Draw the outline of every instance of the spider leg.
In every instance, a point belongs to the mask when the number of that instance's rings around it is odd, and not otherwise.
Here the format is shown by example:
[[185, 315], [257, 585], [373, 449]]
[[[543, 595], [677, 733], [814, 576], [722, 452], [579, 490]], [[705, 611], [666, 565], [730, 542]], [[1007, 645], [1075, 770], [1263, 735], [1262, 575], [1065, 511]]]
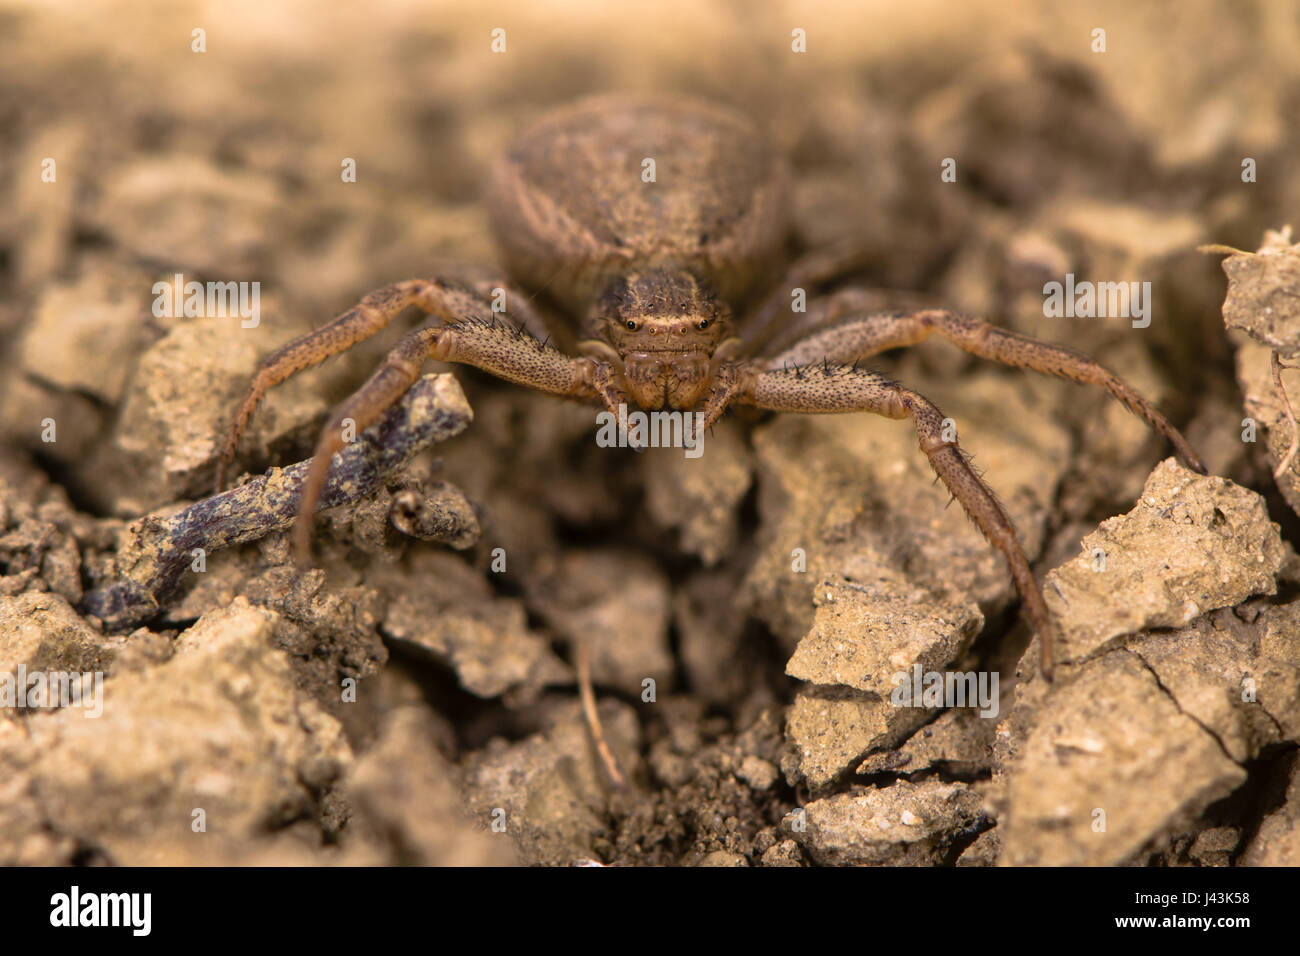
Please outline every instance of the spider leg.
[[[228, 468], [235, 456], [239, 441], [263, 396], [271, 388], [299, 372], [315, 366], [376, 334], [387, 326], [407, 307], [414, 305], [449, 322], [459, 321], [467, 315], [488, 316], [492, 314], [479, 296], [471, 289], [435, 280], [416, 279], [392, 284], [369, 293], [357, 304], [324, 326], [296, 338], [269, 355], [261, 363], [228, 429], [218, 460], [215, 482], [217, 494], [223, 489]], [[515, 292], [509, 296], [512, 304], [525, 303], [527, 298]], [[529, 321], [537, 321], [530, 313]]]
[[472, 316], [454, 324], [420, 329], [403, 338], [368, 381], [337, 408], [318, 440], [311, 470], [303, 486], [292, 540], [299, 564], [309, 564], [311, 521], [327, 479], [333, 455], [345, 445], [345, 433], [354, 438], [400, 398], [418, 378], [425, 359], [471, 365], [503, 379], [552, 395], [578, 399], [598, 399], [608, 406], [626, 400], [615, 383], [615, 377], [609, 365], [590, 358], [572, 358], [507, 322]]
[[[741, 333], [744, 344], [744, 354], [751, 356], [779, 354], [805, 338], [843, 321], [848, 317], [922, 310], [934, 304], [934, 300], [918, 294], [855, 286], [851, 286], [827, 295], [817, 297], [807, 303], [807, 311], [803, 313], [791, 313], [784, 317], [783, 328], [771, 330], [761, 339], [750, 334], [748, 321]], [[790, 302], [782, 300], [782, 307], [789, 310]]]
[[875, 314], [847, 320], [817, 331], [765, 362], [767, 369], [826, 362], [849, 363], [888, 349], [916, 344], [936, 333], [969, 353], [1011, 366], [1030, 369], [1085, 384], [1101, 385], [1127, 408], [1170, 442], [1182, 463], [1203, 474], [1205, 466], [1179, 431], [1139, 392], [1090, 357], [1074, 349], [1041, 341], [994, 326], [984, 321], [945, 310], [931, 309], [912, 312]]
[[[293, 341], [264, 361], [232, 425], [218, 473], [218, 489], [242, 431], [266, 390], [299, 370], [310, 367], [379, 331], [409, 304], [446, 319], [449, 324], [416, 330], [403, 338], [366, 383], [337, 408], [319, 438], [307, 477], [302, 486], [291, 542], [300, 565], [309, 564], [312, 519], [326, 483], [334, 454], [343, 448], [346, 436], [357, 436], [412, 387], [426, 359], [468, 364], [507, 380], [562, 397], [601, 400], [613, 412], [627, 399], [613, 366], [593, 358], [571, 358], [535, 335], [543, 320], [526, 304], [521, 327], [497, 319], [481, 300], [490, 289], [479, 283], [473, 292], [432, 281], [416, 280], [381, 289], [322, 329]], [[585, 717], [614, 787], [621, 788], [624, 782], [606, 742], [595, 706], [595, 695], [584, 645], [579, 651], [579, 685]], [[513, 307], [517, 315], [526, 299], [519, 297]]]
[[[563, 350], [570, 351], [573, 344], [571, 332], [561, 323], [552, 325], [539, 308], [534, 299], [499, 279], [498, 278], [473, 279], [472, 286], [481, 299], [487, 302], [493, 302], [499, 293], [504, 292], [505, 313], [509, 319], [522, 327], [539, 340], [550, 341]], [[498, 318], [505, 317], [497, 313]]]
[[334, 454], [343, 448], [346, 441], [359, 435], [403, 395], [418, 378], [429, 349], [429, 338], [434, 329], [421, 329], [404, 337], [385, 358], [383, 364], [359, 390], [338, 406], [320, 435], [313, 455], [311, 468], [302, 486], [297, 518], [293, 530], [293, 547], [299, 563], [305, 565], [310, 561], [311, 517], [315, 511], [326, 482]]
[[930, 400], [877, 374], [849, 366], [819, 363], [815, 365], [763, 370], [741, 366], [729, 401], [775, 411], [818, 414], [866, 411], [894, 419], [911, 419], [921, 447], [935, 472], [985, 536], [1005, 556], [1032, 625], [1040, 641], [1041, 665], [1044, 676], [1050, 679], [1054, 663], [1054, 642], [1047, 608], [1010, 519], [996, 495], [972, 467], [958, 443], [943, 440], [943, 414]]
[[215, 480], [215, 492], [220, 493], [224, 487], [227, 468], [234, 459], [240, 438], [262, 398], [268, 390], [296, 373], [316, 365], [382, 330], [404, 309], [418, 300], [427, 284], [421, 280], [412, 280], [383, 287], [368, 294], [357, 304], [320, 329], [302, 335], [273, 352], [262, 361], [228, 429], [218, 461]]

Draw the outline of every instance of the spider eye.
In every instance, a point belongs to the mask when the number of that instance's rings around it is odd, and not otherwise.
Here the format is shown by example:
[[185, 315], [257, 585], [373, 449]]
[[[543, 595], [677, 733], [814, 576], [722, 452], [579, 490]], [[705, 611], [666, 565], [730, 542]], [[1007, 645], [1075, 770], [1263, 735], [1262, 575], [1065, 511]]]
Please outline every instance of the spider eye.
[[702, 319], [698, 322], [697, 327], [699, 330], [703, 330], [707, 329], [710, 324], [710, 319]]
[[639, 322], [630, 319], [625, 322], [626, 328], [630, 331], [637, 331], [639, 327]]

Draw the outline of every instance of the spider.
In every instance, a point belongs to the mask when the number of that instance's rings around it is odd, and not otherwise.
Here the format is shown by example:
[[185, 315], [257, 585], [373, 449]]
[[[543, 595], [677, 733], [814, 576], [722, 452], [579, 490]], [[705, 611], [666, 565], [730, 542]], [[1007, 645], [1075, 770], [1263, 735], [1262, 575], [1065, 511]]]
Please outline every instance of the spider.
[[[972, 466], [937, 406], [920, 394], [857, 365], [860, 359], [937, 335], [980, 357], [1102, 387], [1168, 440], [1183, 463], [1203, 474], [1204, 467], [1178, 430], [1141, 394], [1094, 360], [1074, 349], [1042, 342], [942, 308], [872, 314], [863, 291], [847, 289], [813, 301], [802, 315], [782, 310], [790, 289], [834, 273], [834, 254], [814, 253], [785, 268], [789, 175], [785, 161], [749, 120], [727, 108], [691, 99], [617, 96], [589, 98], [546, 115], [522, 133], [490, 173], [487, 200], [491, 226], [510, 278], [473, 283], [414, 278], [378, 289], [328, 324], [285, 345], [263, 360], [233, 419], [220, 454], [216, 481], [219, 492], [244, 430], [266, 390], [379, 332], [411, 305], [440, 320], [404, 336], [369, 380], [337, 408], [320, 436], [294, 528], [294, 549], [301, 563], [309, 562], [311, 519], [349, 419], [357, 434], [405, 394], [427, 359], [466, 364], [541, 392], [595, 404], [617, 415], [620, 406], [699, 412], [688, 419], [705, 430], [733, 404], [801, 414], [867, 412], [911, 422], [931, 467], [987, 538], [1005, 557], [1040, 646], [1040, 670], [1050, 680], [1055, 656], [1048, 611], [1011, 521], [994, 493]], [[565, 319], [564, 327], [549, 328], [529, 296], [547, 298]], [[552, 336], [567, 342], [579, 330], [575, 357], [550, 344]], [[491, 301], [504, 293], [510, 323], [500, 319]], [[765, 296], [760, 294], [784, 268], [786, 279]]]

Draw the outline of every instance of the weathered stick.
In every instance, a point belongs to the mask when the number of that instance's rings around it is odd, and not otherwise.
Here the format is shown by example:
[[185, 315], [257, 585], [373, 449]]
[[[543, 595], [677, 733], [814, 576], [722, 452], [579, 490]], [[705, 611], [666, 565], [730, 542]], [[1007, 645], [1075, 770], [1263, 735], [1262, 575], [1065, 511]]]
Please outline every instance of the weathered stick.
[[[117, 548], [119, 579], [86, 593], [82, 608], [116, 630], [133, 626], [157, 614], [200, 548], [203, 554], [255, 540], [290, 526], [295, 519], [302, 486], [312, 465], [310, 459], [284, 469], [275, 468], [243, 485], [201, 500], [171, 516], [148, 515], [128, 526]], [[336, 455], [321, 500], [321, 510], [357, 501], [380, 485], [386, 475], [406, 463], [423, 448], [459, 433], [472, 419], [472, 411], [456, 379], [449, 374], [423, 376], [383, 418]]]

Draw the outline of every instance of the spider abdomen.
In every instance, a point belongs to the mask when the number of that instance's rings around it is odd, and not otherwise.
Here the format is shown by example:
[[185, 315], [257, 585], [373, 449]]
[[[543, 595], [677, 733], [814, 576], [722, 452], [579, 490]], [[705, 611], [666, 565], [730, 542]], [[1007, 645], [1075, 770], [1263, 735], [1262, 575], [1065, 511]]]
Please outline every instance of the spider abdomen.
[[739, 306], [781, 257], [788, 228], [788, 175], [784, 161], [748, 119], [726, 108], [690, 99], [615, 95], [590, 98], [549, 114], [524, 131], [493, 170], [486, 199], [493, 232], [506, 266], [524, 287], [544, 291], [576, 316], [582, 316], [614, 279], [633, 271], [678, 270], [699, 276], [733, 307]]

